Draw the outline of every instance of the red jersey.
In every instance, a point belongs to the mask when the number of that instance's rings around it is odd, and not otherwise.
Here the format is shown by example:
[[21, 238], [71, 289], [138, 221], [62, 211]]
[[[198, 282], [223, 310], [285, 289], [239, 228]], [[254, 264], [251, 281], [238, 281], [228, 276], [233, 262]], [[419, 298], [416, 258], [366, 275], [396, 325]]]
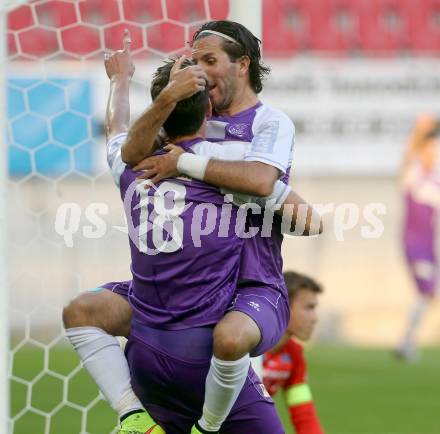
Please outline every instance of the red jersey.
[[323, 430], [320, 424], [313, 401], [310, 389], [307, 383], [307, 368], [303, 353], [303, 347], [297, 342], [291, 339], [278, 352], [269, 352], [264, 355], [263, 366], [263, 377], [264, 385], [272, 396], [282, 388], [291, 418], [297, 434], [323, 434]]

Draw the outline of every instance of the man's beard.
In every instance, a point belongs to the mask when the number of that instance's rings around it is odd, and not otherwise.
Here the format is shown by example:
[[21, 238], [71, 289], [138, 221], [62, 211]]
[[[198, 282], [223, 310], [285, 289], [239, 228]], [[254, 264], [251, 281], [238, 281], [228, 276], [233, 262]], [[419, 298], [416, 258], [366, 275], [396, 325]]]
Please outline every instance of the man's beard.
[[221, 113], [227, 110], [230, 106], [232, 102], [232, 98], [230, 97], [226, 97], [221, 100], [219, 104], [214, 103], [216, 102], [211, 101], [213, 108], [216, 113]]

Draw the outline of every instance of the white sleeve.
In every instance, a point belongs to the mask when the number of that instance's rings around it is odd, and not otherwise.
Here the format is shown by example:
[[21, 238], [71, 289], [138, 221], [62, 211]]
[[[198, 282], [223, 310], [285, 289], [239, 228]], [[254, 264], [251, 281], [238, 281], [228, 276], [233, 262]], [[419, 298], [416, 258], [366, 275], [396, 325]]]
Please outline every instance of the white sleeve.
[[208, 141], [204, 141], [195, 144], [191, 147], [195, 154], [209, 157], [210, 158], [223, 160], [228, 161], [240, 161], [244, 159], [245, 153], [250, 144], [243, 142], [224, 142], [220, 144], [218, 143]]
[[107, 161], [113, 177], [115, 184], [119, 187], [120, 178], [125, 169], [126, 165], [122, 160], [121, 153], [121, 148], [123, 144], [126, 140], [128, 135], [127, 133], [121, 133], [111, 138], [107, 143], [106, 149], [107, 153]]
[[259, 161], [271, 165], [275, 167], [285, 174], [291, 166], [295, 133], [294, 125], [290, 119], [283, 113], [265, 106], [262, 106], [261, 112], [257, 112], [253, 126], [253, 130], [254, 136], [250, 148], [245, 155], [245, 161]]

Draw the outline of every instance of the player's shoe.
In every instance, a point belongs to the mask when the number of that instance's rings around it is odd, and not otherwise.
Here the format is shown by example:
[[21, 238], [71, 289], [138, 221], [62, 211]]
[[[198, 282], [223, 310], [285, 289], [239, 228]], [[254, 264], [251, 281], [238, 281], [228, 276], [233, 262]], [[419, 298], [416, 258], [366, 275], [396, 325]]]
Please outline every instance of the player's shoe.
[[190, 434], [217, 434], [220, 432], [216, 431], [215, 432], [203, 430], [199, 425], [197, 422], [192, 428]]
[[121, 427], [117, 434], [167, 434], [151, 417], [146, 411], [135, 413], [130, 415], [121, 422]]
[[397, 359], [407, 362], [412, 363], [419, 361], [420, 357], [420, 355], [418, 351], [414, 349], [407, 349], [399, 348], [393, 351], [394, 355]]

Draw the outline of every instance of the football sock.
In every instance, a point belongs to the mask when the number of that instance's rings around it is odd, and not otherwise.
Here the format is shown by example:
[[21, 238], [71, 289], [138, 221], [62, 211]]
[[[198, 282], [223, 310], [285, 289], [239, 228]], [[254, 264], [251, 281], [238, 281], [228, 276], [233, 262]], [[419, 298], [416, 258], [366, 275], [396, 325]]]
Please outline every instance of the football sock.
[[248, 373], [250, 362], [249, 354], [235, 361], [226, 361], [218, 359], [213, 355], [210, 368], [206, 380], [205, 399], [202, 416], [198, 423], [203, 430], [215, 432], [219, 431], [220, 427], [230, 412], [245, 382]]
[[141, 403], [134, 393], [131, 386], [130, 373], [127, 361], [116, 338], [108, 334], [101, 329], [93, 327], [79, 327], [66, 329], [66, 334], [69, 340], [78, 354], [84, 367], [92, 377], [111, 406], [118, 414], [121, 417], [130, 412], [144, 409]]
[[416, 330], [427, 307], [428, 307], [429, 301], [426, 297], [420, 297], [416, 302], [413, 307], [411, 311], [409, 316], [409, 320], [402, 344], [400, 348], [402, 352], [407, 353], [411, 353], [414, 349], [414, 337]]

